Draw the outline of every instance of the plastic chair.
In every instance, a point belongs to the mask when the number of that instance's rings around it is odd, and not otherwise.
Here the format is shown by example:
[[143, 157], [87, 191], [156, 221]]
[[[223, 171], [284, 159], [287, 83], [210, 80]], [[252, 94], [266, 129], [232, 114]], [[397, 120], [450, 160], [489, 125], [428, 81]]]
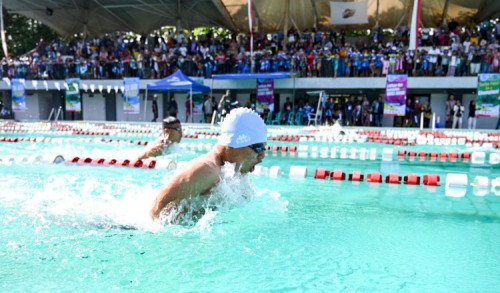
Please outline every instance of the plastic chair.
[[295, 113], [295, 125], [302, 125], [302, 113], [299, 111]]
[[322, 111], [319, 111], [315, 113], [309, 113], [308, 118], [308, 125], [311, 125], [312, 121], [316, 127], [317, 125], [322, 123], [321, 122]]
[[281, 121], [280, 122], [281, 116], [281, 112], [280, 112], [276, 113], [276, 115], [275, 120], [274, 118], [271, 122], [271, 125], [278, 124], [276, 125], [280, 125]]
[[267, 115], [265, 122], [265, 124], [270, 125], [271, 125], [273, 120], [272, 117], [272, 112], [269, 112]]
[[296, 114], [293, 112], [289, 112], [288, 114], [287, 121], [287, 125], [293, 125], [295, 124]]

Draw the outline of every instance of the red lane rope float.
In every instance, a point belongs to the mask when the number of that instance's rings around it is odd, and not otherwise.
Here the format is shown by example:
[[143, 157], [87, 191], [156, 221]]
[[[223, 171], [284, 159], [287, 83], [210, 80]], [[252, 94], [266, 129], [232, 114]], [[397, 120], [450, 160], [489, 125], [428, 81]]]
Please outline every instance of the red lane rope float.
[[297, 146], [291, 146], [290, 148], [290, 152], [296, 152], [297, 150]]
[[450, 158], [457, 159], [459, 158], [459, 154], [456, 152], [452, 152], [449, 154]]
[[288, 146], [281, 146], [281, 151], [286, 152], [288, 151]]
[[406, 150], [399, 150], [398, 153], [399, 158], [400, 157], [404, 157], [406, 154]]
[[418, 157], [426, 157], [427, 155], [428, 154], [424, 151], [420, 151], [418, 155], [420, 156]]
[[430, 174], [428, 175], [424, 175], [423, 180], [424, 185], [433, 186], [438, 186], [440, 181], [440, 176], [435, 174]]
[[346, 173], [341, 170], [336, 170], [330, 174], [330, 178], [333, 180], [338, 181], [342, 181], [346, 179]]
[[465, 159], [470, 159], [470, 153], [469, 152], [465, 152], [463, 153], [462, 154], [462, 158]]
[[410, 185], [420, 185], [420, 177], [415, 174], [409, 174], [406, 176], [404, 176], [404, 183]]
[[359, 181], [357, 182], [363, 181], [364, 177], [364, 176], [361, 172], [357, 171], [355, 171], [351, 174], [349, 174], [349, 178], [348, 176], [349, 181]]
[[73, 131], [73, 134], [76, 135], [95, 135], [104, 136], [108, 136], [111, 134], [108, 132], [97, 132], [81, 131]]
[[382, 174], [378, 172], [373, 172], [367, 175], [367, 181], [373, 183], [382, 183]]
[[156, 167], [156, 160], [149, 161], [149, 163], [145, 163], [144, 161], [138, 159], [138, 160], [133, 161], [126, 159], [122, 161], [119, 161], [115, 159], [106, 159], [102, 158], [94, 159], [88, 157], [86, 158], [74, 157], [66, 161], [67, 164], [86, 165], [94, 165], [111, 166], [115, 166], [130, 167], [139, 168], [152, 169]]
[[429, 155], [430, 158], [437, 158], [438, 154], [435, 152], [430, 152]]
[[411, 157], [415, 157], [416, 156], [416, 152], [413, 150], [412, 150], [408, 152], [408, 155]]
[[317, 169], [315, 173], [315, 174], [314, 178], [317, 179], [323, 179], [323, 180], [327, 178], [330, 174], [330, 171], [329, 171], [325, 169]]
[[392, 184], [400, 184], [401, 182], [401, 176], [397, 173], [391, 173], [385, 177], [385, 183]]

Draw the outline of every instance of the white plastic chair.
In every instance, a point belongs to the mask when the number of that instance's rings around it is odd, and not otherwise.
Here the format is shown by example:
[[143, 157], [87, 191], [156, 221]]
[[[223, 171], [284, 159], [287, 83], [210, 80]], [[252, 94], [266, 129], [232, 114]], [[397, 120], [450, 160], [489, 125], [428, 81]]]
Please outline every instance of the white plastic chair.
[[309, 113], [308, 118], [308, 125], [311, 125], [312, 121], [316, 127], [317, 125], [322, 123], [321, 122], [322, 111], [318, 111], [315, 113]]

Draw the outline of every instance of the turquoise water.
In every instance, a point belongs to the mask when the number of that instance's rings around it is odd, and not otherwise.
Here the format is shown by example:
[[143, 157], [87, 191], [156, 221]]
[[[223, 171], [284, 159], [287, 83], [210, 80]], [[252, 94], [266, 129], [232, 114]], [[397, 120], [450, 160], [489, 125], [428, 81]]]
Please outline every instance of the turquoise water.
[[[173, 174], [173, 170], [83, 166], [45, 163], [4, 163], [0, 165], [0, 223], [0, 287], [3, 292], [106, 291], [122, 290], [146, 292], [154, 291], [183, 292], [383, 292], [498, 292], [500, 267], [500, 197], [489, 191], [484, 197], [475, 196], [470, 186], [464, 198], [445, 197], [444, 178], [447, 173], [467, 173], [470, 182], [477, 175], [493, 178], [500, 176], [499, 166], [473, 166], [467, 163], [405, 161], [367, 161], [313, 157], [301, 158], [269, 152], [262, 166], [280, 166], [286, 174], [291, 165], [308, 166], [308, 178], [302, 179], [249, 175], [241, 177], [226, 177], [215, 192], [223, 203], [218, 211], [211, 211], [194, 225], [165, 225], [150, 221], [147, 213], [159, 187]], [[0, 155], [63, 155], [132, 157], [144, 147], [132, 144], [76, 143], [0, 143]], [[391, 172], [441, 175], [441, 186], [436, 187], [342, 182], [312, 179], [317, 167], [367, 173], [377, 171], [386, 175]], [[166, 156], [178, 162], [191, 160], [202, 152], [179, 148], [177, 155]], [[389, 147], [376, 144], [363, 144], [355, 147]], [[468, 150], [464, 147], [444, 147], [440, 149]], [[183, 139], [187, 144], [201, 140]], [[307, 143], [318, 146], [323, 143]]]

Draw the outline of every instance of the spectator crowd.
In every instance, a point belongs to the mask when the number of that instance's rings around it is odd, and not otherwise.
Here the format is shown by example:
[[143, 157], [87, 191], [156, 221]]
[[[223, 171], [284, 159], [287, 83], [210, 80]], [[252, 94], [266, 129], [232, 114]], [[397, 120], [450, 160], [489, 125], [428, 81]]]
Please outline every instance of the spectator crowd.
[[8, 61], [4, 60], [0, 68], [2, 77], [34, 79], [63, 79], [71, 77], [79, 77], [83, 79], [120, 79], [124, 77], [135, 76], [145, 79], [161, 79], [180, 69], [187, 75], [209, 78], [214, 74], [287, 71], [296, 73], [298, 77], [378, 77], [390, 74], [407, 74], [411, 76], [472, 76], [481, 73], [499, 73], [500, 45], [500, 23], [485, 21], [477, 27], [462, 26], [453, 19], [447, 25], [419, 29], [419, 50], [409, 50], [409, 29], [403, 25], [394, 32], [380, 28], [371, 30], [368, 36], [348, 37], [345, 32], [330, 31], [322, 32], [311, 30], [300, 32], [291, 29], [286, 36], [282, 33], [255, 35], [253, 59], [249, 54], [249, 36], [243, 33], [230, 35], [224, 38], [210, 33], [196, 37], [173, 33], [166, 35], [152, 35], [134, 39], [118, 33], [100, 38], [79, 38], [68, 41], [60, 39], [49, 41], [41, 40], [31, 52]]

